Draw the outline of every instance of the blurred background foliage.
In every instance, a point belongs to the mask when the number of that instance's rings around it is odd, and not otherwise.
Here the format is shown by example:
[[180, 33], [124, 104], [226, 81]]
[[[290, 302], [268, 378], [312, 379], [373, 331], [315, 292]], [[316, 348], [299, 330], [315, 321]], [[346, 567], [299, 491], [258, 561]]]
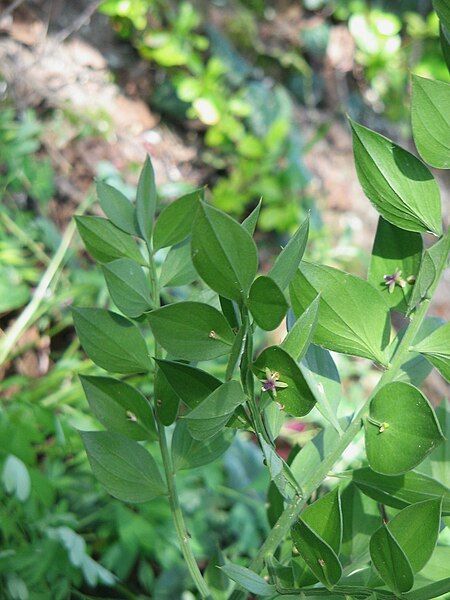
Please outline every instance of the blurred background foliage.
[[[162, 163], [171, 161], [159, 188], [162, 204], [193, 186], [208, 185], [211, 202], [241, 218], [263, 197], [258, 241], [264, 270], [276, 250], [308, 210], [312, 212], [312, 230], [308, 256], [364, 273], [367, 260], [354, 244], [359, 229], [350, 210], [349, 226], [338, 228], [335, 215], [316, 189], [310, 155], [346, 113], [407, 143], [409, 136], [409, 71], [448, 82], [449, 77], [440, 53], [438, 23], [429, 1], [306, 0], [302, 2], [129, 0], [105, 0], [99, 5], [73, 1], [72, 8], [82, 19], [68, 30], [63, 13], [54, 14], [46, 3], [24, 3], [15, 14], [2, 14], [8, 3], [0, 7], [0, 230], [0, 597], [16, 600], [101, 597], [194, 598], [176, 543], [167, 503], [161, 499], [144, 506], [128, 507], [109, 497], [92, 478], [77, 430], [97, 427], [89, 413], [76, 373], [96, 373], [73, 337], [70, 304], [106, 306], [105, 284], [67, 225], [75, 210], [96, 210], [92, 176], [107, 180], [132, 198], [144, 149], [153, 152], [155, 142], [162, 142]], [[201, 567], [221, 547], [232, 562], [255, 554], [269, 526], [264, 506], [268, 482], [255, 441], [245, 435], [239, 436], [223, 459], [201, 469], [184, 472], [177, 484]], [[35, 70], [42, 48], [53, 36], [62, 51], [65, 42], [91, 44], [106, 60], [100, 65], [102, 90], [111, 82], [127, 96], [140, 97], [155, 123], [144, 122], [141, 135], [129, 134], [139, 153], [119, 151], [127, 126], [119, 125], [110, 108], [111, 99], [80, 110], [75, 94], [82, 94], [86, 72], [72, 74], [79, 87], [69, 87], [68, 99], [57, 103], [53, 89], [23, 91], [28, 72], [19, 63], [13, 76], [4, 57], [25, 60], [25, 50], [34, 49], [37, 55], [26, 68]], [[342, 413], [349, 413], [378, 375], [366, 361], [337, 357], [346, 396]], [[321, 415], [315, 412], [301, 423], [293, 421], [282, 430], [280, 452], [286, 456], [295, 444], [302, 445], [322, 427]], [[86, 46], [77, 46], [74, 61], [95, 70], [97, 55], [86, 56]], [[360, 444], [351, 446], [339, 468], [360, 464]], [[104, 33], [119, 52], [109, 59]], [[179, 138], [185, 150], [179, 171], [177, 162]], [[126, 105], [117, 112], [134, 111], [142, 105]], [[326, 152], [340, 153], [337, 143], [326, 146]], [[125, 65], [115, 62], [116, 55], [127, 57]], [[136, 380], [145, 391], [150, 383]], [[329, 190], [336, 185], [331, 172]], [[432, 397], [439, 402], [440, 389]], [[186, 296], [192, 289], [176, 292]]]

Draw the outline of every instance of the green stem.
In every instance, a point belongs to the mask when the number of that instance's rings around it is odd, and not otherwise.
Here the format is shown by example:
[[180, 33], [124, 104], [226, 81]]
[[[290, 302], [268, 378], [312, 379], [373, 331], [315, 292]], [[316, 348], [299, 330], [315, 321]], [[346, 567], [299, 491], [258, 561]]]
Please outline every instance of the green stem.
[[[191, 576], [202, 598], [210, 600], [211, 596], [208, 587], [201, 573], [191, 547], [189, 534], [187, 530], [180, 504], [175, 482], [175, 475], [167, 440], [165, 427], [156, 416], [159, 443], [167, 485], [169, 503], [181, 551]], [[156, 308], [160, 307], [160, 292], [152, 250], [149, 246], [149, 270], [151, 289], [153, 301]], [[155, 357], [161, 357], [161, 348], [155, 339]]]
[[[371, 400], [381, 387], [394, 380], [401, 366], [406, 361], [410, 346], [415, 338], [428, 311], [430, 300], [426, 298], [419, 306], [413, 315], [404, 336], [398, 346], [390, 366], [383, 374], [369, 397], [356, 414], [349, 426], [340, 438], [332, 452], [327, 455], [309, 480], [304, 483], [303, 488], [304, 495], [298, 498], [285, 509], [271, 531], [257, 554], [248, 567], [258, 573], [264, 568], [264, 562], [267, 557], [272, 555], [288, 534], [291, 527], [298, 518], [311, 494], [319, 487], [329, 472], [359, 432], [364, 418], [368, 413]], [[240, 600], [246, 597], [245, 592], [236, 590], [230, 595], [230, 600]], [[430, 291], [431, 296], [437, 286], [445, 266], [444, 260], [435, 282]]]

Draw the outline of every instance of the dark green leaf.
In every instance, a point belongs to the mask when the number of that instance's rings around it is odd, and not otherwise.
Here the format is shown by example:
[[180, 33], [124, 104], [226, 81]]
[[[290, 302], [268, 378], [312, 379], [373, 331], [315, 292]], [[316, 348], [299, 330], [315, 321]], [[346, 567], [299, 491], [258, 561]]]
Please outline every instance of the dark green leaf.
[[197, 279], [197, 274], [192, 263], [190, 242], [184, 242], [179, 245], [172, 247], [169, 251], [162, 265], [159, 281], [160, 287], [176, 287], [190, 284]]
[[172, 440], [172, 454], [173, 464], [175, 471], [190, 469], [202, 466], [210, 463], [218, 458], [229, 448], [234, 436], [234, 432], [227, 430], [206, 441], [195, 440], [191, 435], [185, 421], [182, 420], [177, 422]]
[[111, 372], [124, 373], [140, 373], [147, 372], [150, 368], [150, 359], [147, 347], [144, 339], [138, 328], [127, 319], [115, 313], [103, 309], [74, 307], [72, 311], [75, 328], [85, 352], [97, 365]]
[[[399, 228], [380, 217], [375, 238], [368, 275], [369, 282], [384, 295], [385, 301], [391, 308], [405, 313], [408, 308], [408, 302], [413, 290], [414, 283], [419, 271], [422, 257], [423, 245], [421, 234]], [[389, 281], [393, 282], [389, 287]], [[390, 281], [386, 278], [391, 276]], [[412, 276], [414, 281], [410, 281]]]
[[177, 418], [180, 401], [180, 398], [168, 381], [163, 371], [158, 367], [155, 374], [154, 387], [154, 391], [156, 412], [158, 420], [164, 425], [167, 426], [171, 425]]
[[422, 341], [415, 345], [412, 349], [422, 354], [437, 368], [445, 379], [450, 382], [450, 321], [437, 329]]
[[271, 480], [276, 486], [282, 497], [288, 500], [292, 500], [298, 491], [297, 483], [288, 465], [279, 455], [275, 450], [273, 446], [266, 442], [262, 435], [259, 434], [259, 442], [264, 458], [264, 462], [269, 472]]
[[[450, 403], [449, 399], [444, 399], [436, 409], [436, 415], [441, 426], [441, 428], [446, 439], [427, 457], [420, 467], [420, 470], [426, 474], [430, 474], [441, 483], [446, 486], [450, 486]], [[450, 510], [450, 502], [447, 503], [444, 497], [444, 510]]]
[[157, 197], [154, 172], [150, 158], [148, 154], [139, 178], [136, 197], [136, 213], [138, 226], [143, 238], [149, 243], [153, 226], [153, 222], [156, 209]]
[[414, 581], [414, 575], [407, 557], [387, 527], [384, 525], [372, 535], [370, 542], [370, 553], [373, 564], [380, 576], [389, 588], [396, 593], [406, 592], [412, 588]]
[[418, 572], [423, 568], [430, 558], [435, 548], [439, 531], [441, 512], [441, 500], [433, 499], [408, 506], [399, 512], [388, 524], [388, 528], [407, 557], [414, 573]]
[[323, 583], [326, 587], [331, 588], [338, 582], [342, 574], [342, 568], [338, 558], [332, 548], [324, 541], [300, 518], [297, 523], [291, 530], [293, 542], [298, 552], [317, 579]]
[[222, 430], [230, 419], [236, 408], [245, 402], [246, 397], [242, 389], [241, 384], [237, 381], [227, 381], [217, 388], [189, 413], [184, 417], [187, 421], [189, 430], [192, 436], [198, 440], [205, 440], [211, 438]]
[[336, 488], [311, 504], [301, 513], [301, 520], [308, 525], [311, 530], [325, 542], [335, 553], [337, 557], [339, 555], [342, 539], [342, 516], [340, 496], [338, 486]]
[[256, 322], [263, 330], [270, 331], [277, 328], [287, 312], [288, 306], [283, 293], [274, 280], [267, 276], [259, 276], [253, 283], [250, 289], [248, 304], [250, 311]]
[[212, 594], [214, 600], [226, 600], [227, 596], [227, 590], [229, 586], [229, 580], [221, 568], [225, 563], [223, 555], [219, 547], [216, 550], [210, 559], [204, 573], [205, 580]]
[[398, 475], [414, 468], [443, 440], [443, 435], [433, 409], [424, 395], [415, 387], [404, 382], [396, 382], [385, 385], [378, 391], [371, 401], [369, 417], [365, 419], [365, 438], [367, 457], [371, 468], [376, 472], [387, 475]]
[[126, 383], [112, 378], [105, 377], [79, 376], [87, 399], [94, 415], [108, 430], [122, 434], [136, 441], [151, 440], [157, 439], [157, 432], [151, 407], [148, 401], [137, 389]]
[[204, 203], [201, 203], [193, 228], [192, 241], [192, 257], [194, 265], [199, 275], [214, 291], [227, 298], [239, 301], [246, 296], [257, 271], [258, 263], [257, 250], [253, 240], [246, 230], [233, 219], [224, 213]]
[[450, 72], [450, 32], [441, 22], [440, 27], [440, 41], [441, 47], [445, 62], [447, 66], [448, 71]]
[[189, 408], [193, 409], [198, 405], [216, 389], [223, 383], [208, 373], [189, 365], [174, 361], [160, 359], [156, 359], [157, 364], [165, 376], [168, 383], [176, 394]]
[[251, 236], [253, 236], [257, 223], [259, 216], [260, 211], [262, 202], [261, 198], [256, 206], [248, 216], [243, 220], [242, 225]]
[[410, 301], [409, 313], [419, 304], [421, 300], [429, 297], [429, 290], [435, 285], [437, 273], [440, 273], [447, 264], [450, 250], [450, 235], [448, 232], [430, 248], [424, 252], [421, 265], [419, 272]]
[[450, 577], [417, 589], [406, 594], [404, 596], [406, 600], [431, 600], [435, 598], [445, 598], [450, 591]]
[[300, 226], [294, 235], [277, 257], [274, 264], [268, 274], [278, 285], [281, 290], [285, 290], [289, 285], [293, 278], [299, 266], [305, 250], [309, 231], [309, 216]]
[[156, 497], [166, 493], [166, 488], [154, 459], [141, 445], [120, 434], [104, 431], [80, 432], [84, 443], [90, 464], [95, 476], [111, 495], [125, 502], [135, 503], [146, 502]]
[[365, 494], [377, 501], [395, 508], [403, 508], [411, 504], [431, 499], [443, 499], [443, 510], [444, 514], [450, 514], [450, 489], [446, 488], [443, 484], [428, 476], [414, 471], [411, 471], [399, 476], [386, 476], [377, 473], [368, 468], [364, 468], [352, 471], [352, 478], [355, 483], [361, 490]]
[[417, 158], [385, 137], [352, 121], [353, 146], [356, 168], [359, 180], [366, 195], [381, 215], [389, 222], [403, 229], [419, 232], [429, 231], [438, 236], [442, 234], [440, 195], [437, 184], [427, 167]]
[[140, 264], [146, 264], [133, 238], [116, 227], [106, 219], [100, 217], [88, 216], [76, 216], [75, 218], [78, 230], [87, 250], [92, 256], [92, 257], [100, 262], [106, 263], [116, 259], [126, 257], [134, 260]]
[[152, 302], [150, 296], [148, 280], [143, 270], [137, 263], [130, 259], [126, 258], [122, 258], [103, 265], [102, 268], [107, 286], [112, 299], [115, 304], [123, 314], [132, 318], [137, 318], [152, 308]]
[[319, 302], [320, 298], [318, 295], [295, 322], [280, 346], [293, 357], [295, 361], [300, 361], [306, 353], [315, 331], [318, 319]]
[[209, 360], [229, 353], [234, 341], [234, 335], [225, 318], [218, 310], [211, 306], [203, 303], [186, 301], [165, 306], [149, 313], [148, 318], [154, 335], [157, 341], [174, 357], [187, 360]]
[[162, 248], [180, 243], [190, 235], [192, 229], [192, 225], [200, 202], [203, 198], [204, 194], [204, 189], [198, 189], [181, 197], [174, 201], [164, 208], [156, 221], [153, 236], [153, 245], [156, 250]]
[[253, 365], [253, 369], [256, 375], [262, 380], [266, 380], [267, 376], [267, 368], [272, 374], [277, 373], [279, 378], [279, 382], [288, 386], [276, 389], [276, 400], [286, 412], [295, 416], [304, 416], [314, 407], [315, 399], [298, 366], [291, 356], [282, 348], [278, 346], [272, 346], [265, 349], [259, 356]]
[[133, 235], [138, 235], [135, 211], [134, 207], [125, 195], [118, 190], [104, 182], [100, 181], [97, 184], [97, 193], [101, 207], [108, 218], [115, 226], [127, 233]]
[[439, 81], [434, 81], [426, 78], [412, 75], [412, 95], [411, 112], [413, 135], [417, 149], [424, 161], [436, 168], [446, 169], [450, 168], [450, 120], [449, 116], [450, 94], [450, 84]]
[[298, 318], [320, 293], [319, 310], [319, 319], [313, 338], [314, 343], [335, 351], [373, 359], [382, 364], [388, 364], [385, 349], [389, 341], [390, 329], [387, 306], [381, 294], [369, 283], [357, 277], [330, 267], [303, 262], [293, 280], [290, 289], [291, 301], [295, 313]]
[[248, 591], [259, 596], [272, 596], [276, 591], [275, 586], [269, 584], [260, 576], [251, 570], [239, 565], [228, 563], [220, 568], [226, 573], [226, 575], [231, 579]]
[[450, 7], [447, 0], [433, 0], [433, 7], [436, 12], [437, 13], [442, 25], [446, 27], [447, 30], [450, 30]]

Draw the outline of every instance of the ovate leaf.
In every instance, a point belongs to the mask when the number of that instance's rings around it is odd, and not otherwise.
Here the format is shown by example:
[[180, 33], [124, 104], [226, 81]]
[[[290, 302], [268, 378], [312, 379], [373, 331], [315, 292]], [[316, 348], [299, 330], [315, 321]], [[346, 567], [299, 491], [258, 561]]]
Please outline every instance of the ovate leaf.
[[442, 24], [450, 31], [450, 8], [448, 4], [447, 0], [433, 0], [433, 7], [437, 14]]
[[414, 283], [419, 271], [422, 257], [423, 245], [421, 234], [399, 228], [380, 217], [374, 242], [368, 276], [369, 282], [382, 293], [386, 302], [391, 308], [405, 313], [408, 308], [408, 302], [413, 290]]
[[414, 573], [418, 572], [423, 568], [430, 558], [435, 548], [439, 532], [441, 513], [441, 500], [433, 499], [408, 506], [399, 512], [388, 524], [388, 528], [407, 557]]
[[421, 391], [409, 384], [402, 382], [395, 382], [386, 385], [379, 390], [371, 401], [369, 417], [365, 419], [365, 438], [367, 457], [371, 468], [376, 472], [387, 475], [398, 475], [414, 468], [444, 439], [440, 426], [433, 409]]
[[360, 356], [374, 360], [382, 364], [387, 364], [385, 349], [389, 341], [389, 329], [388, 308], [381, 294], [369, 283], [357, 277], [330, 267], [303, 262], [291, 284], [290, 291], [292, 306], [297, 317], [301, 315], [320, 292], [318, 323], [313, 336], [313, 342], [319, 345], [338, 352]]
[[422, 341], [414, 346], [414, 350], [419, 352], [425, 356], [439, 371], [446, 380], [450, 382], [450, 321], [437, 329]]
[[197, 302], [180, 302], [175, 304], [168, 305], [149, 313], [148, 318], [154, 335], [157, 341], [174, 357], [187, 360], [207, 360], [219, 357], [230, 352], [234, 339], [234, 335], [224, 316], [216, 309], [209, 305]]
[[180, 243], [190, 235], [193, 223], [198, 207], [200, 200], [204, 198], [204, 189], [199, 189], [185, 195], [174, 201], [164, 208], [156, 221], [153, 236], [153, 245], [156, 250], [162, 248]]
[[443, 514], [450, 514], [450, 489], [441, 483], [426, 475], [413, 471], [408, 472], [403, 475], [395, 476], [386, 476], [375, 472], [368, 468], [363, 468], [352, 471], [352, 477], [354, 482], [361, 490], [365, 494], [378, 502], [397, 508], [403, 508], [409, 505], [431, 499], [443, 499]]
[[139, 329], [127, 319], [113, 312], [95, 308], [84, 308], [74, 307], [72, 311], [75, 328], [85, 352], [97, 365], [111, 372], [124, 373], [144, 373], [150, 369], [150, 358], [145, 341]]
[[260, 211], [262, 202], [261, 198], [257, 205], [247, 217], [246, 217], [242, 223], [242, 225], [251, 236], [253, 236], [255, 230], [259, 216]]
[[197, 274], [192, 263], [190, 243], [187, 241], [171, 248], [168, 253], [162, 265], [159, 281], [161, 287], [176, 287], [190, 284], [197, 279]]
[[387, 526], [385, 524], [372, 535], [370, 542], [370, 553], [373, 564], [380, 576], [389, 588], [397, 594], [408, 591], [412, 588], [414, 581], [414, 577], [412, 569], [407, 557], [394, 537], [390, 532]]
[[426, 78], [413, 75], [412, 80], [412, 95], [411, 112], [413, 135], [417, 149], [424, 161], [436, 168], [446, 169], [450, 168], [450, 119], [449, 115], [450, 95], [450, 84], [439, 81], [434, 81]]
[[336, 555], [339, 555], [342, 539], [342, 516], [340, 496], [338, 486], [336, 488], [307, 507], [301, 515], [301, 519], [324, 541], [332, 548]]
[[133, 235], [138, 235], [137, 225], [135, 212], [135, 208], [124, 194], [118, 190], [103, 181], [97, 182], [97, 193], [101, 207], [108, 218], [115, 226], [127, 233]]
[[267, 583], [263, 578], [251, 570], [239, 565], [229, 563], [221, 567], [222, 571], [231, 579], [237, 583], [247, 591], [258, 596], [272, 596], [276, 591], [275, 586]]
[[315, 331], [318, 320], [319, 300], [319, 295], [306, 309], [295, 322], [280, 346], [289, 353], [295, 360], [300, 361], [306, 353]]
[[206, 372], [190, 365], [174, 361], [160, 359], [156, 359], [157, 364], [165, 376], [168, 383], [176, 394], [189, 408], [193, 409], [198, 405], [216, 389], [223, 383], [220, 380]]
[[272, 396], [281, 406], [287, 412], [295, 416], [304, 416], [314, 407], [315, 399], [301, 371], [296, 363], [290, 355], [282, 348], [278, 346], [272, 346], [265, 349], [259, 356], [253, 366], [253, 370], [260, 380], [264, 381], [267, 379], [268, 373], [275, 374], [281, 384], [285, 384], [285, 387], [277, 387], [275, 396], [271, 391]]
[[288, 308], [288, 305], [283, 293], [273, 279], [267, 276], [259, 276], [253, 283], [250, 289], [248, 304], [250, 310], [257, 324], [266, 331], [270, 331], [278, 327], [285, 315]]
[[146, 264], [135, 242], [132, 237], [116, 227], [108, 220], [100, 217], [90, 216], [76, 216], [75, 219], [79, 233], [88, 251], [92, 257], [100, 262], [106, 263], [116, 259], [127, 257], [134, 260], [140, 264]]
[[155, 374], [154, 387], [155, 404], [157, 417], [163, 425], [168, 426], [172, 424], [176, 420], [178, 413], [180, 402], [180, 398], [169, 383], [163, 371], [158, 367]]
[[106, 431], [96, 431], [88, 432], [81, 432], [81, 434], [91, 467], [95, 476], [111, 495], [125, 502], [135, 503], [146, 502], [156, 497], [166, 493], [166, 488], [153, 457], [139, 444], [118, 433]]
[[142, 268], [133, 260], [126, 258], [122, 258], [103, 265], [102, 268], [107, 286], [112, 299], [115, 304], [123, 314], [132, 318], [137, 318], [152, 308], [153, 304], [150, 296], [148, 280]]
[[150, 157], [147, 155], [144, 165], [139, 178], [136, 197], [136, 209], [137, 221], [142, 237], [148, 242], [150, 241], [154, 217], [156, 209], [157, 197], [154, 173]]
[[257, 251], [254, 241], [246, 230], [233, 219], [224, 213], [202, 202], [194, 223], [192, 238], [192, 260], [199, 275], [212, 289], [224, 297], [238, 301], [242, 300], [247, 294], [256, 273], [258, 264]]
[[270, 270], [269, 275], [278, 285], [282, 290], [287, 289], [299, 266], [305, 250], [309, 231], [309, 216], [300, 226], [294, 235], [277, 257], [274, 264]]
[[362, 187], [366, 195], [381, 215], [389, 222], [403, 229], [419, 232], [430, 231], [439, 237], [442, 232], [440, 195], [438, 186], [431, 173], [425, 165], [413, 155], [383, 136], [352, 121], [353, 147], [357, 174]]
[[24, 502], [29, 498], [31, 490], [31, 478], [27, 467], [21, 459], [12, 454], [9, 454], [4, 462], [2, 474], [2, 481], [6, 491], [9, 494], [14, 494], [20, 502]]
[[151, 406], [145, 397], [134, 387], [124, 382], [112, 378], [80, 375], [80, 379], [87, 399], [94, 415], [109, 431], [120, 433], [136, 441], [153, 440], [157, 439], [157, 433]]
[[205, 441], [201, 441], [194, 439], [190, 433], [186, 421], [180, 420], [176, 425], [172, 440], [172, 454], [173, 464], [175, 471], [196, 468], [210, 463], [218, 458], [229, 448], [234, 436], [234, 432], [228, 429]]
[[236, 408], [245, 402], [246, 398], [241, 385], [238, 381], [229, 381], [224, 383], [216, 389], [189, 413], [185, 417], [188, 424], [189, 431], [194, 438], [198, 440], [205, 440], [211, 438], [223, 429], [233, 414]]

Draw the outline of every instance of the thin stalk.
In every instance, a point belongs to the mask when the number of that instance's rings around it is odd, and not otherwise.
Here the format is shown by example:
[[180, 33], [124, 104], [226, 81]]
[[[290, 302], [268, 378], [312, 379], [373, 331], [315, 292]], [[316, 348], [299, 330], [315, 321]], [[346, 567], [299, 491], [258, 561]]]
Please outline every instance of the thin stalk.
[[[356, 414], [349, 426], [340, 438], [332, 452], [327, 455], [309, 480], [304, 483], [303, 488], [304, 495], [294, 500], [283, 512], [255, 557], [250, 563], [249, 568], [258, 573], [263, 569], [266, 557], [273, 555], [277, 548], [287, 536], [291, 527], [297, 519], [310, 496], [320, 485], [334, 465], [359, 432], [363, 424], [363, 420], [368, 413], [371, 400], [381, 387], [394, 380], [400, 368], [406, 360], [412, 344], [421, 326], [429, 308], [430, 298], [425, 298], [416, 310], [404, 335], [396, 350], [392, 361], [388, 368], [383, 374], [369, 397]], [[436, 279], [428, 295], [432, 297], [441, 277], [446, 265], [446, 257], [438, 267]], [[230, 595], [230, 600], [240, 600], [246, 597], [247, 593], [236, 590]]]
[[[190, 540], [190, 536], [187, 530], [180, 504], [175, 482], [175, 475], [172, 460], [167, 441], [165, 426], [156, 417], [159, 443], [168, 491], [169, 504], [181, 551], [191, 576], [202, 598], [207, 599], [211, 599], [211, 594], [199, 568], [191, 547]], [[152, 250], [149, 246], [149, 276], [153, 301], [156, 308], [160, 307], [160, 293], [158, 279]], [[161, 348], [155, 339], [155, 357], [161, 357]]]

